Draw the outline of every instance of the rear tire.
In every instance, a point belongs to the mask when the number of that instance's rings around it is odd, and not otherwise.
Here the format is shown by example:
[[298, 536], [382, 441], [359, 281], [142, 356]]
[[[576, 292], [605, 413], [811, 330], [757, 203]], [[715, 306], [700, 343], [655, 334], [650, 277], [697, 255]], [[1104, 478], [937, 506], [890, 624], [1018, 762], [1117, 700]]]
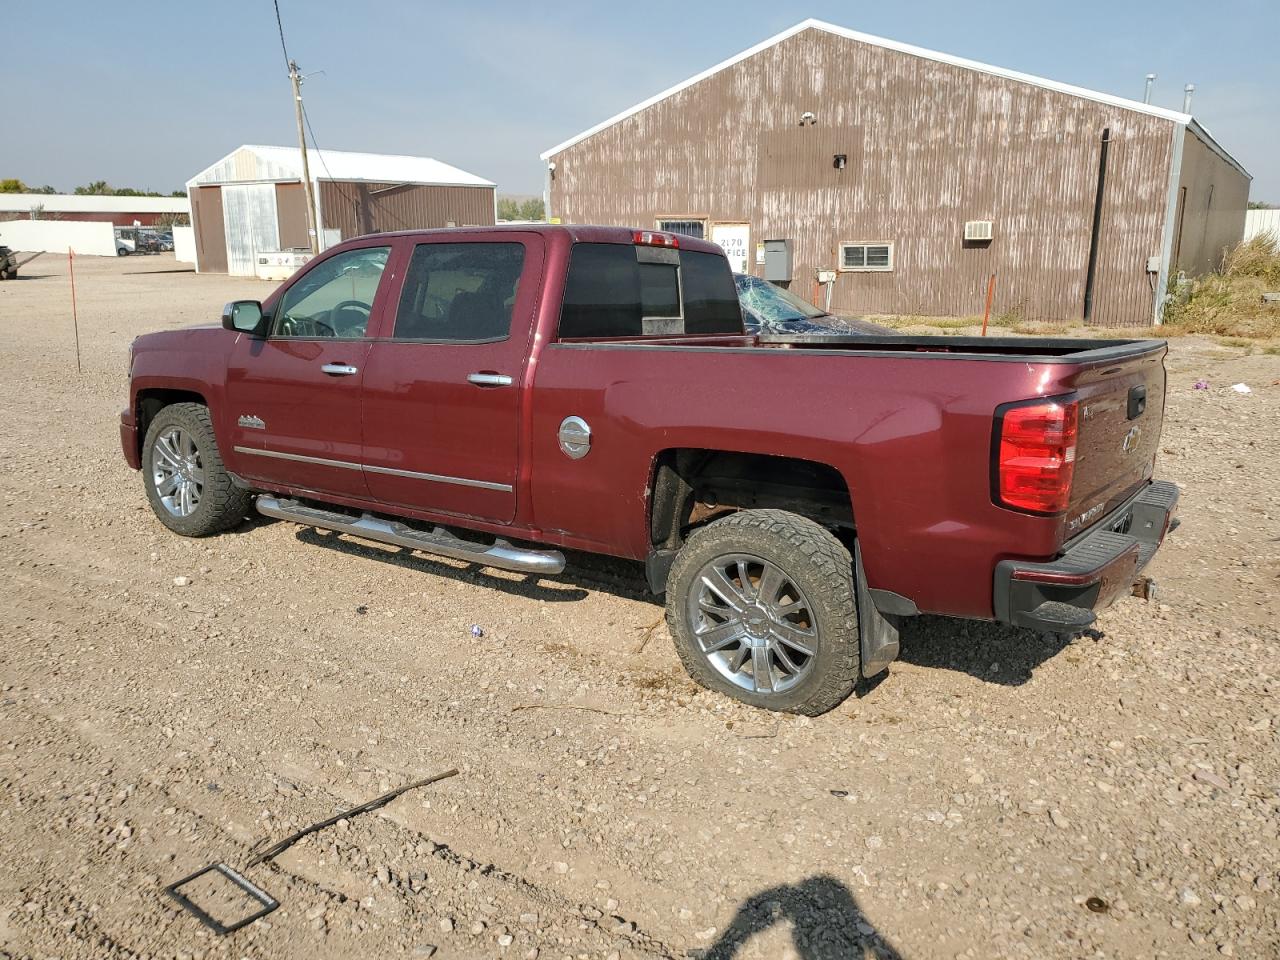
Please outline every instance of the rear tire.
[[147, 497], [156, 516], [167, 528], [183, 536], [203, 537], [235, 527], [250, 509], [251, 493], [237, 487], [226, 470], [217, 447], [208, 408], [197, 403], [181, 403], [164, 407], [155, 416], [147, 428], [142, 451], [142, 471]]
[[782, 510], [753, 510], [736, 513], [696, 531], [679, 553], [667, 580], [667, 620], [679, 657], [692, 678], [708, 688], [764, 709], [815, 716], [836, 707], [853, 691], [860, 672], [860, 652], [852, 557], [832, 533], [810, 520]]

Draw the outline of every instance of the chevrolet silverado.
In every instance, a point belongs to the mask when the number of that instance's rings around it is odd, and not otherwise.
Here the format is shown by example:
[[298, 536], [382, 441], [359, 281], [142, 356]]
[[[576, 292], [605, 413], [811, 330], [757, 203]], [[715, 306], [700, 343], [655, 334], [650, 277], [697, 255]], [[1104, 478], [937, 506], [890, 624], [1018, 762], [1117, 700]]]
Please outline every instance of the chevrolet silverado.
[[590, 226], [519, 226], [384, 233], [348, 240], [312, 260], [263, 302], [238, 301], [225, 306], [221, 325], [145, 334], [131, 346], [129, 400], [119, 426], [123, 450], [161, 523], [182, 536], [207, 536], [237, 525], [249, 511], [475, 563], [551, 577], [564, 569], [562, 547], [643, 561], [651, 590], [665, 597], [668, 624], [685, 668], [703, 685], [763, 708], [812, 714], [829, 710], [897, 657], [901, 619], [923, 613], [992, 620], [1043, 631], [1077, 632], [1130, 587], [1176, 521], [1177, 487], [1153, 479], [1164, 399], [1164, 341], [745, 333], [733, 275], [721, 250], [708, 242], [661, 232]]

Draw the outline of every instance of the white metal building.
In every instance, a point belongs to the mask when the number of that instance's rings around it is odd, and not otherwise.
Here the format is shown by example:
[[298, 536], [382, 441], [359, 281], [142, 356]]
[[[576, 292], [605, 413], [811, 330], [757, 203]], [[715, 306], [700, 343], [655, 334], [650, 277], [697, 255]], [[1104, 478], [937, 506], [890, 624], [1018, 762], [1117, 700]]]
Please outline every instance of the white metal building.
[[1256, 236], [1266, 233], [1272, 234], [1278, 243], [1280, 240], [1280, 209], [1251, 209], [1246, 212], [1244, 232], [1244, 237], [1246, 241]]
[[[432, 158], [308, 149], [307, 158], [315, 196], [315, 217], [322, 249], [353, 236], [389, 230], [495, 223], [495, 183]], [[243, 145], [187, 181], [195, 238], [197, 271], [252, 276], [261, 253], [309, 247], [301, 150], [292, 147]]]
[[102, 195], [0, 193], [0, 221], [12, 220], [91, 221], [111, 223], [116, 226], [152, 226], [164, 215], [188, 215], [190, 210], [188, 197], [153, 197]]

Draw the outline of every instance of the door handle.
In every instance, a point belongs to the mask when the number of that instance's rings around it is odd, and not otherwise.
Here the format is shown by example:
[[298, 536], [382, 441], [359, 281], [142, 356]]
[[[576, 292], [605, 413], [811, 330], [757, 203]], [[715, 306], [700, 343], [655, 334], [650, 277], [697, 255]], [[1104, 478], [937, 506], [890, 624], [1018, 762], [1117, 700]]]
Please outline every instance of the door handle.
[[344, 363], [326, 363], [320, 369], [326, 374], [337, 376], [349, 376], [358, 373], [358, 368]]
[[503, 386], [510, 386], [513, 381], [512, 376], [492, 373], [478, 372], [470, 374], [467, 378], [468, 382], [480, 386], [494, 387]]

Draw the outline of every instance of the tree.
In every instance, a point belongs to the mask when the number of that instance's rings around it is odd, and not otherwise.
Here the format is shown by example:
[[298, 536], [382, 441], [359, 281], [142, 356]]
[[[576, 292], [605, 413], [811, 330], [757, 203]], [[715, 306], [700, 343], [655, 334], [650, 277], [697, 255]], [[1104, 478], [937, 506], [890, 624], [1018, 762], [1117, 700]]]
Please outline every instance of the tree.
[[37, 188], [29, 188], [28, 192], [36, 194], [51, 195], [55, 195], [60, 192], [53, 186], [47, 184]]
[[113, 195], [117, 192], [104, 180], [95, 181], [83, 186], [77, 186], [74, 190], [74, 195]]
[[1254, 201], [1250, 200], [1247, 205], [1248, 209], [1258, 209], [1263, 210], [1276, 208], [1273, 204], [1265, 201]]
[[179, 213], [160, 213], [155, 220], [155, 226], [162, 227], [189, 226], [190, 222], [187, 214]]
[[500, 197], [497, 202], [497, 219], [501, 221], [509, 221], [521, 219], [520, 214], [520, 205], [518, 201], [513, 198], [507, 197]]
[[497, 202], [497, 219], [501, 221], [538, 221], [544, 219], [544, 210], [543, 201], [539, 198], [530, 198], [522, 199], [514, 197], [500, 197]]
[[26, 185], [20, 180], [16, 178], [8, 178], [4, 179], [0, 179], [0, 193], [24, 193], [28, 192]]

